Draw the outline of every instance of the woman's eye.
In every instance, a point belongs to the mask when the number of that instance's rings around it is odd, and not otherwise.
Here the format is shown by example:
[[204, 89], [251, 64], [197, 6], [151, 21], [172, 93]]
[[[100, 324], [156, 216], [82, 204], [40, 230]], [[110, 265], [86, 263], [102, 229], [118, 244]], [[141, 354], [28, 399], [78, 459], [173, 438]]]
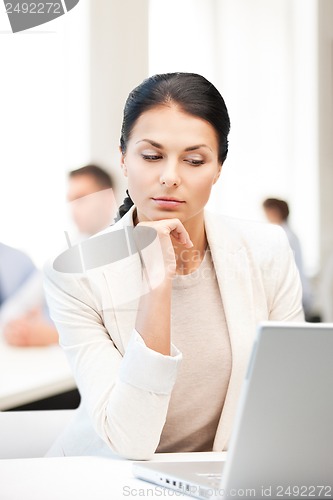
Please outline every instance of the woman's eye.
[[142, 158], [145, 160], [152, 161], [156, 161], [162, 158], [162, 156], [161, 155], [149, 154], [142, 154]]
[[186, 159], [185, 161], [192, 165], [196, 166], [198, 165], [202, 165], [204, 164], [204, 160], [198, 159], [193, 159], [189, 158], [191, 159]]

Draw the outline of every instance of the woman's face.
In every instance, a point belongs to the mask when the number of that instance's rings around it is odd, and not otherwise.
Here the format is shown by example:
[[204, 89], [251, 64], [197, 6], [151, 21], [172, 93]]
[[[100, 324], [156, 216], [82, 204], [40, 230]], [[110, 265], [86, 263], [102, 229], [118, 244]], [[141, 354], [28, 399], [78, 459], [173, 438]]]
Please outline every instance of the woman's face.
[[130, 195], [136, 206], [138, 221], [157, 220], [172, 218], [178, 218], [184, 223], [193, 218], [203, 217], [203, 209], [209, 198], [212, 186], [218, 179], [221, 169], [218, 159], [218, 141], [214, 128], [206, 121], [183, 112], [175, 104], [155, 107], [141, 115], [134, 126], [127, 146], [126, 153], [122, 157], [122, 166], [125, 174], [128, 178], [128, 187]]

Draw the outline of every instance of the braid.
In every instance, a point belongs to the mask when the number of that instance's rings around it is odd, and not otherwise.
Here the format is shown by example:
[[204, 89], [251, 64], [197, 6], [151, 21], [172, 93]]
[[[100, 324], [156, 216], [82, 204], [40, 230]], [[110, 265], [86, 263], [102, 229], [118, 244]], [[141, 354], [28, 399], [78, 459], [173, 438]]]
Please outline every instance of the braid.
[[127, 197], [125, 197], [125, 198], [122, 205], [120, 206], [118, 210], [118, 214], [115, 220], [115, 222], [121, 219], [129, 210], [134, 204], [134, 203], [129, 194], [128, 190], [126, 190]]

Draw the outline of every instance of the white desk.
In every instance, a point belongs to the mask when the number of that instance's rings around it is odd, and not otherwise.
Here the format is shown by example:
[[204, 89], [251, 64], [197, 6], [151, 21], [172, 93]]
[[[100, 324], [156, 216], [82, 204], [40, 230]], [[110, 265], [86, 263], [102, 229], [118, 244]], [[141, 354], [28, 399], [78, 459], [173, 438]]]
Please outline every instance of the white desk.
[[32, 402], [71, 390], [76, 387], [69, 365], [65, 356], [60, 347], [56, 345], [44, 347], [16, 347], [10, 346], [4, 341], [0, 331], [0, 410], [4, 410]]
[[[142, 481], [133, 477], [132, 472], [132, 462], [127, 460], [96, 457], [68, 457], [64, 458], [47, 458], [0, 460], [0, 500], [121, 500], [137, 498], [175, 498], [189, 498], [179, 493]], [[165, 461], [214, 460], [225, 460], [227, 453], [210, 453], [155, 454], [154, 460]]]

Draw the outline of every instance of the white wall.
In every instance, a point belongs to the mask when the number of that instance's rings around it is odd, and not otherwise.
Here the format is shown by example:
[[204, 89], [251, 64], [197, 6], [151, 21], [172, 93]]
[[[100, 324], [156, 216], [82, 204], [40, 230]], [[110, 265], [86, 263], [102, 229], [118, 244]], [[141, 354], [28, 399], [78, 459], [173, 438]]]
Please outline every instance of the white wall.
[[0, 239], [26, 250], [41, 264], [59, 239], [63, 240], [63, 213], [67, 171], [90, 161], [100, 162], [114, 173], [118, 183], [117, 202], [122, 200], [125, 184], [119, 168], [118, 146], [123, 106], [129, 91], [149, 74], [170, 71], [191, 71], [202, 73], [218, 87], [225, 98], [231, 117], [230, 152], [221, 178], [212, 197], [212, 208], [232, 215], [263, 220], [260, 204], [265, 196], [282, 196], [290, 202], [292, 214], [291, 221], [302, 242], [307, 272], [313, 275], [328, 254], [333, 246], [332, 165], [332, 75], [333, 17], [332, 0], [177, 0], [81, 0], [75, 9], [46, 26], [21, 34], [11, 35], [5, 17], [0, 15], [0, 30], [9, 32], [0, 36], [2, 75], [0, 82], [1, 133], [0, 164]]
[[318, 28], [318, 46], [319, 50], [318, 71], [319, 122], [318, 120], [319, 154], [320, 192], [320, 221], [321, 247], [321, 261], [324, 266], [329, 257], [333, 255], [333, 143], [333, 2], [330, 0], [320, 0], [319, 5]]
[[181, 71], [182, 72], [193, 72], [200, 73], [208, 79], [214, 82], [216, 73], [216, 53], [215, 24], [214, 20], [216, 15], [215, 0], [150, 0], [149, 21], [149, 74]]
[[230, 156], [225, 168], [225, 175], [221, 180], [221, 194], [219, 206], [224, 212], [243, 217], [262, 218], [261, 201], [267, 197], [280, 197], [289, 201], [291, 212], [290, 221], [301, 240], [307, 273], [315, 273], [319, 266], [318, 209], [317, 97], [316, 78], [317, 57], [316, 44], [316, 2], [312, 0], [253, 0], [249, 2], [245, 0], [223, 0], [218, 3], [219, 45], [220, 60], [218, 80], [227, 100], [233, 125], [230, 137]]
[[223, 169], [223, 173], [213, 192], [209, 208], [238, 217], [264, 220], [261, 204], [266, 197], [282, 197], [289, 202], [291, 210], [291, 223], [301, 239], [306, 269], [311, 274], [317, 273], [319, 265], [319, 212], [318, 191], [317, 76], [317, 0], [219, 0], [173, 1], [151, 0], [150, 53], [150, 73], [169, 71], [195, 71], [209, 78], [219, 89], [225, 99], [231, 117], [231, 126], [229, 155]]
[[116, 182], [116, 188], [115, 193], [118, 204], [122, 203], [125, 194], [126, 184], [125, 179], [120, 169], [120, 157], [119, 150], [122, 115], [125, 101], [130, 91], [144, 79], [148, 76], [148, 0], [101, 0], [97, 1], [90, 0], [90, 16], [89, 20], [90, 48], [89, 74], [91, 91], [90, 96], [90, 114], [91, 118], [89, 126], [90, 140], [90, 156], [92, 160], [108, 168]]
[[87, 14], [87, 4], [83, 1], [71, 12], [46, 25], [22, 33], [12, 34], [7, 17], [3, 13], [0, 17], [0, 42], [1, 64], [0, 95], [0, 135], [1, 139], [0, 158], [0, 238], [3, 242], [22, 249], [31, 255], [37, 265], [41, 265], [63, 237], [66, 181], [65, 171], [68, 164], [83, 160], [86, 153], [87, 143], [87, 66], [82, 54], [87, 52], [85, 21]]
[[113, 173], [118, 186], [118, 201], [123, 199], [125, 187], [119, 166], [119, 153], [118, 149], [123, 105], [130, 89], [148, 75], [148, 0], [140, 0], [140, 4], [132, 0], [80, 0], [79, 4], [67, 14], [50, 23], [26, 32], [12, 34], [5, 12], [0, 12], [0, 42], [1, 64], [0, 95], [0, 135], [1, 139], [0, 158], [0, 240], [28, 252], [38, 266], [66, 244], [64, 230], [70, 228], [66, 204], [67, 175], [69, 171], [92, 161], [99, 162]]

